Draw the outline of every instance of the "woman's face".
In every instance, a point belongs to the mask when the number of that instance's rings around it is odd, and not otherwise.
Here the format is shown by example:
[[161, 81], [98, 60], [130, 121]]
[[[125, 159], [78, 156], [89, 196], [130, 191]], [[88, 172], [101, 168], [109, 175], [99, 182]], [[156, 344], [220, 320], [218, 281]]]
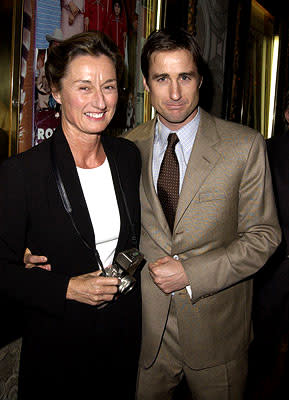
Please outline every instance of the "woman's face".
[[120, 11], [121, 11], [120, 5], [119, 3], [115, 3], [114, 6], [114, 11], [116, 16], [119, 16], [120, 15]]
[[110, 58], [104, 55], [96, 56], [82, 55], [73, 59], [68, 66], [65, 76], [61, 79], [61, 90], [52, 92], [56, 101], [61, 104], [62, 112], [62, 126], [65, 133], [70, 135], [89, 134], [101, 133], [109, 124], [115, 112], [118, 98], [117, 82], [115, 66]]

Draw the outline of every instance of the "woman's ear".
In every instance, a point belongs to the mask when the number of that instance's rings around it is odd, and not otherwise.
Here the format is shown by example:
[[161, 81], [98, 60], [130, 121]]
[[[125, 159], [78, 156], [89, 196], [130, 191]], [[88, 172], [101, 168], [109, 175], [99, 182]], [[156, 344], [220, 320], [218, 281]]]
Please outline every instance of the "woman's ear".
[[51, 92], [54, 99], [58, 104], [62, 104], [60, 91], [55, 89], [56, 88], [52, 88], [52, 91]]

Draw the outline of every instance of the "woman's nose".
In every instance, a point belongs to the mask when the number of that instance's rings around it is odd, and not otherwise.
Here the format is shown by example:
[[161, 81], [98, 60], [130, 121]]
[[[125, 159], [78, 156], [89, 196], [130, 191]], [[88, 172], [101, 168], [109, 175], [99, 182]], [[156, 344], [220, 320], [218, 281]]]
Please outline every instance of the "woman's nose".
[[93, 97], [92, 102], [94, 106], [100, 109], [104, 109], [106, 108], [106, 104], [104, 95], [101, 89], [99, 88], [100, 89], [95, 89], [94, 94], [93, 92]]

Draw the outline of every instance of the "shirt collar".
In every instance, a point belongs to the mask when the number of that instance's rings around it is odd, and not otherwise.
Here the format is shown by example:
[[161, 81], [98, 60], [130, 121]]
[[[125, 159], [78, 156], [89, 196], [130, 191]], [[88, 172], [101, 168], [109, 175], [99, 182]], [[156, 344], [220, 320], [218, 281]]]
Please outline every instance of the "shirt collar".
[[172, 132], [176, 132], [182, 147], [187, 147], [189, 142], [193, 143], [192, 137], [194, 139], [199, 126], [200, 120], [200, 111], [198, 107], [198, 111], [195, 117], [188, 123], [180, 129], [176, 131], [173, 131], [166, 127], [160, 120], [158, 116], [155, 131], [155, 143], [158, 142], [161, 147], [166, 147], [169, 134]]

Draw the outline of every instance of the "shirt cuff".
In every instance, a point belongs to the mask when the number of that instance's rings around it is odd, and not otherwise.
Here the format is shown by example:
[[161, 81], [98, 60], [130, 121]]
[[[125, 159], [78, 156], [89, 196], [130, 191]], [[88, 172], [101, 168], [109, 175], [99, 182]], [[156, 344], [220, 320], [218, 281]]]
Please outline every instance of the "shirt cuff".
[[189, 285], [185, 287], [187, 288], [186, 289], [191, 299], [192, 299], [192, 290], [190, 285]]

